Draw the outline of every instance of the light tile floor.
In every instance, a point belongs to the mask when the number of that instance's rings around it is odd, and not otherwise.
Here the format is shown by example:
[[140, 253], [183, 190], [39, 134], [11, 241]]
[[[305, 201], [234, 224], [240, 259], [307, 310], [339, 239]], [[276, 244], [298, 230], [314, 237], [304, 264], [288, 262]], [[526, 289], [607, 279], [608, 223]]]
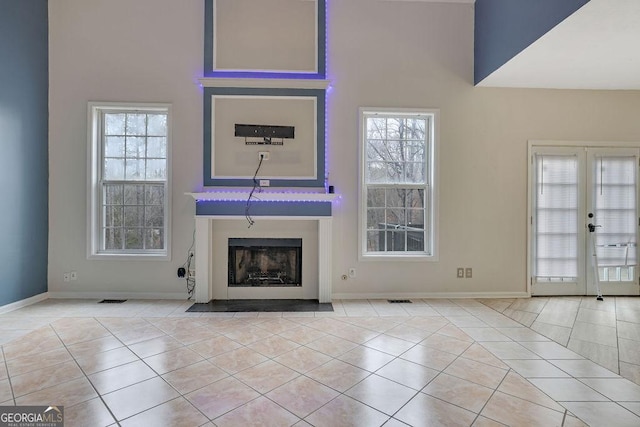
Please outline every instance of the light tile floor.
[[538, 297], [530, 299], [518, 299], [478, 300], [485, 304], [577, 353], [640, 385], [640, 297], [605, 297], [603, 301], [598, 301], [593, 297], [577, 297], [545, 298]]
[[640, 387], [637, 383], [640, 357], [640, 298], [607, 298], [600, 304], [590, 297], [477, 300], [412, 300], [412, 304], [391, 304], [380, 300], [334, 301], [334, 313], [185, 313], [190, 301], [131, 301], [116, 305], [84, 300], [48, 300], [0, 316], [0, 405], [49, 404], [65, 405], [66, 426], [289, 426], [439, 426], [640, 426]]

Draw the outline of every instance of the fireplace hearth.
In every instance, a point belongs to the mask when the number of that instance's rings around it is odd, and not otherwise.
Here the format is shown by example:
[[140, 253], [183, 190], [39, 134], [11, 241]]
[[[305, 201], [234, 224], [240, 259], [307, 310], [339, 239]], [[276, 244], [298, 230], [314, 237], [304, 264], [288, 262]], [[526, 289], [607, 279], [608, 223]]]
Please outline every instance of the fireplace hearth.
[[302, 255], [302, 239], [294, 238], [228, 238], [228, 287], [302, 287], [301, 279]]

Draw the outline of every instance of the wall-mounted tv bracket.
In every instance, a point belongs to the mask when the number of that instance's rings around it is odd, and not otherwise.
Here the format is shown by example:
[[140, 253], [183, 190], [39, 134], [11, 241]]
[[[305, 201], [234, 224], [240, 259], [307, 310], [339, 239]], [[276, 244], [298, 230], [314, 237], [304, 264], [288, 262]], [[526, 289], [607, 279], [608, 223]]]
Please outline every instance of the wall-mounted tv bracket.
[[246, 145], [283, 145], [284, 139], [294, 139], [295, 126], [264, 125], [242, 124], [235, 124], [235, 137], [244, 137]]

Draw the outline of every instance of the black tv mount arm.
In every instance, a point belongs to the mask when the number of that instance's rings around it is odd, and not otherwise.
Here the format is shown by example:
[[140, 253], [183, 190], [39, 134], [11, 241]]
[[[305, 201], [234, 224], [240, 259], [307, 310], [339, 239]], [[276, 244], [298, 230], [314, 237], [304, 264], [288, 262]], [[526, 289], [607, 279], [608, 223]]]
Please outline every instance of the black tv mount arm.
[[235, 124], [235, 137], [244, 137], [246, 145], [283, 145], [284, 139], [294, 139], [295, 127], [291, 126], [267, 125], [239, 124]]

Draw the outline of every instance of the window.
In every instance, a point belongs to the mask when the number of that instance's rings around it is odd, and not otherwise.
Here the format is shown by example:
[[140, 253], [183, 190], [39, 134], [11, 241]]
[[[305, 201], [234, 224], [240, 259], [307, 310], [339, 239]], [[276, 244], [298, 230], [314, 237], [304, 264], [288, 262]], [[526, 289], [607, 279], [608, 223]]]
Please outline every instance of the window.
[[168, 257], [169, 223], [169, 162], [169, 105], [129, 104], [124, 105], [108, 104], [90, 104], [91, 173], [90, 217], [89, 244], [91, 257], [135, 256]]
[[436, 220], [434, 204], [436, 193], [434, 185], [435, 169], [434, 161], [436, 138], [437, 111], [431, 110], [391, 111], [362, 109], [361, 114], [362, 148], [362, 201], [361, 252], [363, 256], [428, 257], [435, 260], [435, 230]]

